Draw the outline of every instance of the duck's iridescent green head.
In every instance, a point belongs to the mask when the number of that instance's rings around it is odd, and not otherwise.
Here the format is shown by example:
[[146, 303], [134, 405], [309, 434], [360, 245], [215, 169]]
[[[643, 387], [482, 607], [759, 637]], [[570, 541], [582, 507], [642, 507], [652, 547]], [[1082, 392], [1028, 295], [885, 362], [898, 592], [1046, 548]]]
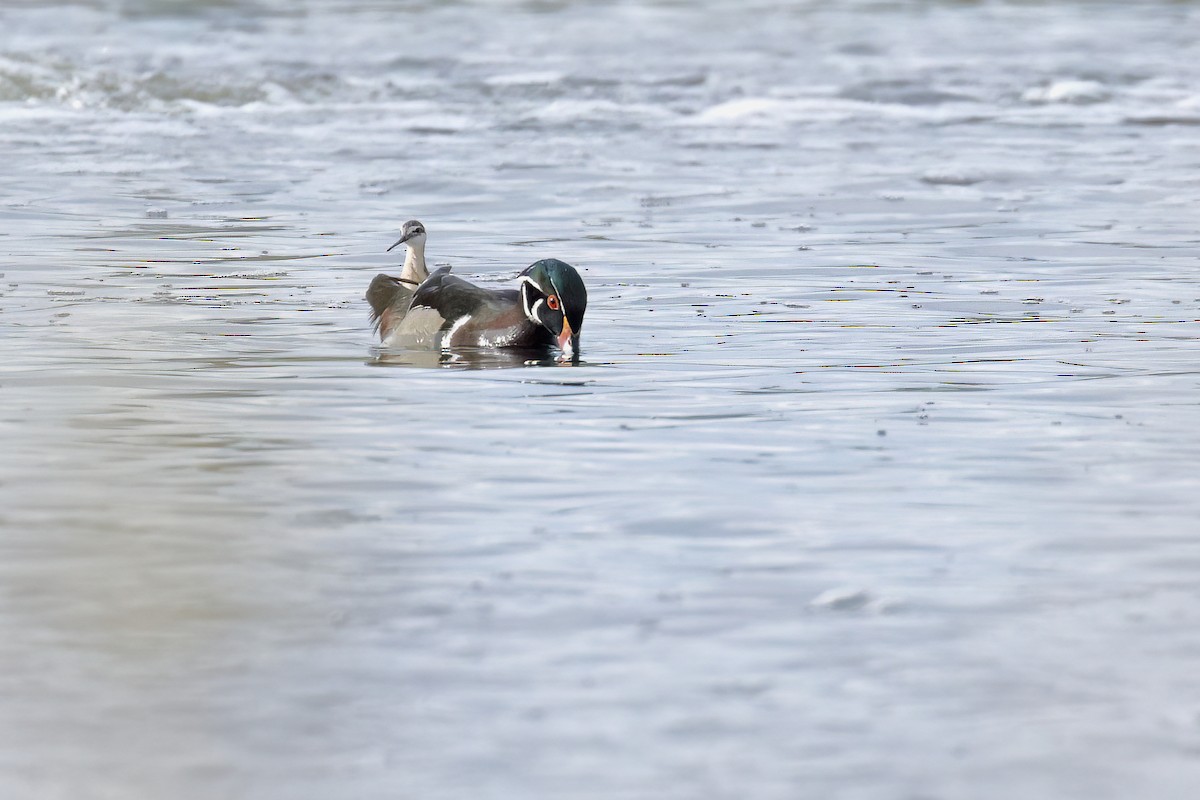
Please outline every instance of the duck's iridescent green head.
[[520, 292], [523, 309], [530, 320], [541, 325], [551, 332], [566, 356], [579, 358], [580, 333], [587, 304], [587, 292], [582, 279], [575, 268], [557, 259], [544, 259], [533, 264], [520, 274]]

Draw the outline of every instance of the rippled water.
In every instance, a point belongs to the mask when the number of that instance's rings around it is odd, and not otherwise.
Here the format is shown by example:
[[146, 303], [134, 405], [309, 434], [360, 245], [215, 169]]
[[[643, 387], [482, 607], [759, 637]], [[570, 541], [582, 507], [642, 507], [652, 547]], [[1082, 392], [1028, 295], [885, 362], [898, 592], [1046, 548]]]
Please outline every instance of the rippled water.
[[[1198, 3], [679, 2], [92, 1], [5, 3], [0, 17], [0, 793], [6, 798], [922, 798], [1192, 798], [1200, 775], [1200, 395], [1200, 51]], [[579, 265], [591, 292], [581, 365], [523, 365], [491, 353], [378, 357], [361, 295], [406, 218], [428, 223], [430, 262], [502, 286], [536, 258], [555, 256]]]

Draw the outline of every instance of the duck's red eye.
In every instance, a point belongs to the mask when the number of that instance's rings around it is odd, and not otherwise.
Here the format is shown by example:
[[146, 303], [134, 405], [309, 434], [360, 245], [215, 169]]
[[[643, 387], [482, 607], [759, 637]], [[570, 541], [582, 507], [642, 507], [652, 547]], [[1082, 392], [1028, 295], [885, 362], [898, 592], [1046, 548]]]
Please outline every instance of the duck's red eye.
[[557, 296], [551, 295], [547, 297], [547, 303], [548, 307], [552, 310], [557, 310], [561, 307]]

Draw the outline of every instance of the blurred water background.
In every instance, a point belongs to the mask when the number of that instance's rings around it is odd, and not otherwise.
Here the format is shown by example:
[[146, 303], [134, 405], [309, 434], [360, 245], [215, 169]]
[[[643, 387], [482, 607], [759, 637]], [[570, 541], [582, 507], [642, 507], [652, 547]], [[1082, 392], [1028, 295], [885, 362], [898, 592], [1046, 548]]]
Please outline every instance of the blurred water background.
[[[0, 14], [0, 796], [13, 800], [420, 798], [859, 798], [866, 800], [1193, 798], [1200, 781], [1200, 276], [1200, 4], [1192, 2], [557, 2], [333, 0], [7, 0]], [[531, 261], [554, 255], [580, 266], [591, 293], [580, 366], [518, 366], [492, 354], [379, 359], [361, 296], [372, 275], [399, 262], [384, 250], [410, 217], [430, 226], [429, 258], [479, 282], [505, 286]]]

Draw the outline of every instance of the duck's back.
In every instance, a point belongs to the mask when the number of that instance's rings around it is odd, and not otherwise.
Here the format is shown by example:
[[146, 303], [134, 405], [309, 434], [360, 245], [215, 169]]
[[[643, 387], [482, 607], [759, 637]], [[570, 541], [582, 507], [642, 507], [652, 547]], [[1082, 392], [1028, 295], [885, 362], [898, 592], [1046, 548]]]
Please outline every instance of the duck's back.
[[[541, 341], [536, 335], [537, 328], [528, 321], [520, 305], [519, 293], [515, 290], [496, 290], [480, 287], [451, 274], [448, 266], [433, 272], [411, 295], [401, 311], [394, 305], [383, 313], [390, 325], [379, 327], [385, 346], [406, 348], [531, 345]], [[388, 292], [396, 292], [390, 287], [386, 287]]]

